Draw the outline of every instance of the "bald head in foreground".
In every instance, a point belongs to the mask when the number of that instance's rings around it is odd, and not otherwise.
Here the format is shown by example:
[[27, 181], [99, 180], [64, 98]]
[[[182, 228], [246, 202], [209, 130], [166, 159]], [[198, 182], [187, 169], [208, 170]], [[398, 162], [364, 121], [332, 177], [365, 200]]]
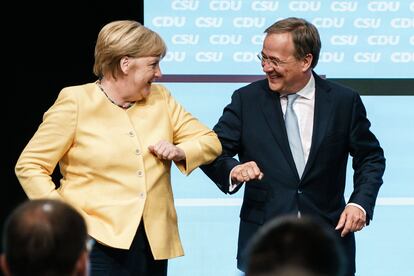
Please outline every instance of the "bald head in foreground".
[[61, 201], [45, 199], [39, 200], [28, 200], [17, 207], [9, 216], [5, 224], [3, 231], [3, 253], [1, 257], [1, 267], [5, 276], [20, 276], [24, 275], [39, 276], [57, 276], [88, 275], [89, 257], [86, 243], [88, 238], [86, 225], [82, 216], [71, 206]]
[[343, 276], [345, 272], [345, 255], [342, 246], [337, 237], [326, 225], [309, 217], [285, 216], [271, 220], [258, 231], [251, 241], [247, 249], [247, 263], [246, 276]]

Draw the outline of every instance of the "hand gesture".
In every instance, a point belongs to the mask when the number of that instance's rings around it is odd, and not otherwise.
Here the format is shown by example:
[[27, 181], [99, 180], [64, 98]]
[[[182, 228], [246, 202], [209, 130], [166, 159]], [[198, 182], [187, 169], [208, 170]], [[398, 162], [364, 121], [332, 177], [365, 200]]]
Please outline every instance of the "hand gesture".
[[151, 145], [148, 147], [149, 151], [153, 154], [158, 158], [162, 160], [172, 160], [177, 162], [180, 161], [184, 160], [186, 158], [185, 153], [183, 150], [169, 142], [162, 140], [155, 144], [156, 145]]
[[231, 179], [233, 183], [238, 183], [245, 182], [256, 179], [260, 180], [263, 178], [263, 174], [260, 170], [256, 163], [257, 162], [251, 161], [235, 166], [231, 172]]
[[362, 230], [366, 223], [366, 216], [362, 210], [355, 206], [349, 205], [347, 206], [346, 206], [340, 217], [339, 221], [335, 229], [336, 230], [342, 230], [341, 233], [341, 237], [343, 237], [349, 233], [358, 231]]

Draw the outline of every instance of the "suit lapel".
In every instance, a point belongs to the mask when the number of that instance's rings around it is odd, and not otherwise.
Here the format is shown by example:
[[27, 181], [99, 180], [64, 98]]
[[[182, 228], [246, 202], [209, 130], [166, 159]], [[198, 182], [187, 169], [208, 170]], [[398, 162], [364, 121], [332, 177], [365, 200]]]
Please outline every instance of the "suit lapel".
[[314, 73], [315, 81], [315, 97], [314, 118], [314, 122], [311, 147], [307, 163], [304, 172], [304, 176], [310, 168], [315, 160], [316, 154], [326, 134], [328, 122], [331, 117], [331, 112], [333, 112], [332, 95], [330, 92], [330, 87], [326, 85], [325, 81], [315, 74]]
[[260, 103], [261, 105], [261, 109], [265, 118], [265, 120], [273, 136], [278, 144], [282, 152], [289, 164], [293, 171], [297, 173], [296, 167], [294, 162], [293, 157], [290, 151], [289, 144], [284, 121], [283, 114], [280, 103], [280, 94], [276, 92], [271, 91], [268, 87], [267, 82], [263, 84], [263, 91]]

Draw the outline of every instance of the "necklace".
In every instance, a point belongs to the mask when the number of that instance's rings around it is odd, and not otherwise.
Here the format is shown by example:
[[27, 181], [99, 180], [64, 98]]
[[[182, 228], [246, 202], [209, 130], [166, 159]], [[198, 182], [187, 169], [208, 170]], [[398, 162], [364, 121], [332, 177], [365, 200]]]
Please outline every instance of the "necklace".
[[116, 102], [111, 98], [108, 95], [104, 89], [100, 81], [99, 80], [96, 82], [101, 91], [102, 91], [109, 101], [110, 101], [114, 104], [124, 109], [127, 109], [131, 107], [135, 102], [127, 102], [124, 104], [123, 105]]

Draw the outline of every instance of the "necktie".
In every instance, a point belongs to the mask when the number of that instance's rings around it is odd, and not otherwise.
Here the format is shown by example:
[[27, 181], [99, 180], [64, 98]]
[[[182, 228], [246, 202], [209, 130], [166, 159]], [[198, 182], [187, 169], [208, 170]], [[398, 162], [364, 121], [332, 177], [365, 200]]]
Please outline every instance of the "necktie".
[[297, 117], [293, 109], [293, 102], [300, 96], [297, 94], [289, 94], [287, 97], [287, 106], [285, 116], [285, 124], [289, 142], [290, 147], [293, 157], [299, 176], [301, 177], [305, 166], [304, 155], [300, 135], [298, 122]]

